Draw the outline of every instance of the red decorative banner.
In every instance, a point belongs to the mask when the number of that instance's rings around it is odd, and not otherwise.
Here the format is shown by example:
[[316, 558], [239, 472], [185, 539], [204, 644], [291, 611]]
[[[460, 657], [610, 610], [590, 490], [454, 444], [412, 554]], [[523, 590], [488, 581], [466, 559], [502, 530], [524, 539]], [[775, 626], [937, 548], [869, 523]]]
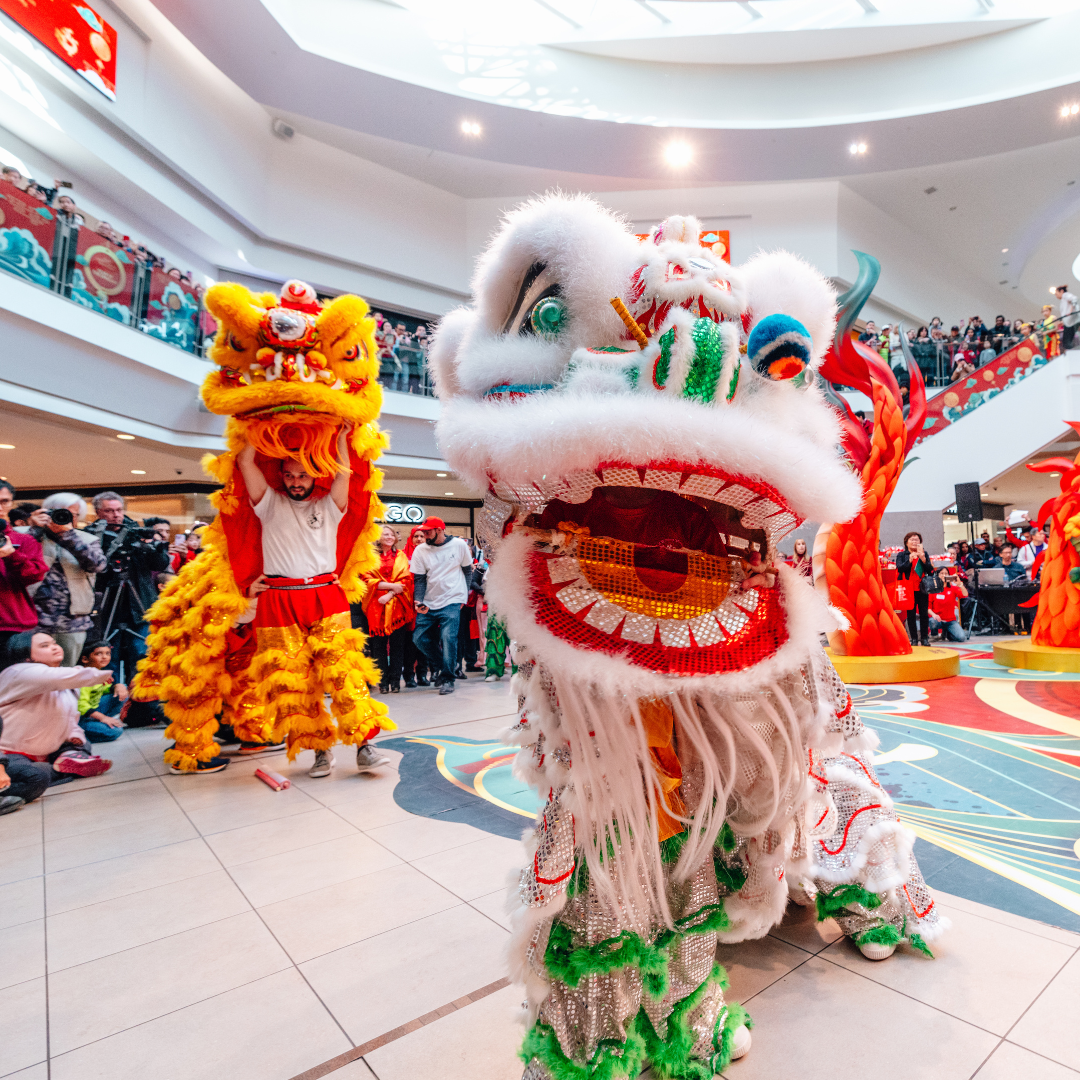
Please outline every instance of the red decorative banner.
[[115, 29], [86, 3], [75, 3], [70, 0], [0, 0], [0, 10], [39, 41], [111, 100], [116, 100], [116, 65], [117, 37]]
[[199, 341], [201, 298], [194, 286], [176, 279], [156, 266], [151, 274], [148, 309], [143, 329], [147, 333], [190, 352], [195, 352]]
[[71, 298], [128, 325], [133, 325], [135, 316], [131, 309], [136, 266], [130, 255], [111, 241], [86, 227], [81, 227], [78, 234], [75, 260], [82, 279], [75, 277], [71, 283]]
[[52, 276], [52, 259], [56, 226], [54, 213], [46, 204], [5, 181], [0, 181], [0, 269], [49, 289]]

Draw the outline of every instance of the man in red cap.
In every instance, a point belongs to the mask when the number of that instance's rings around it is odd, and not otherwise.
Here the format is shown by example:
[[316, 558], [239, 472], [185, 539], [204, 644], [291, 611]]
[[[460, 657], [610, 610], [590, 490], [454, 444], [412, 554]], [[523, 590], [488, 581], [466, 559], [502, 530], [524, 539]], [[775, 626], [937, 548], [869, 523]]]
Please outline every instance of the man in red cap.
[[428, 517], [424, 522], [422, 535], [425, 542], [417, 546], [411, 558], [410, 568], [414, 577], [416, 622], [413, 638], [415, 645], [428, 659], [441, 695], [452, 693], [457, 665], [459, 623], [461, 608], [467, 599], [473, 560], [468, 546], [461, 537], [447, 536], [445, 522], [436, 517]]

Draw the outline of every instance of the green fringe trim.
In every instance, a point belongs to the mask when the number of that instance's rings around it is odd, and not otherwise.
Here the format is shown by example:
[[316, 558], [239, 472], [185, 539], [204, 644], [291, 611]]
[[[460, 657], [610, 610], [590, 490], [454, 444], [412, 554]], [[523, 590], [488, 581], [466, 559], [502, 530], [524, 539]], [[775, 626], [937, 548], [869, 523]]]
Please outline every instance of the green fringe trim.
[[577, 1064], [565, 1056], [553, 1028], [538, 1021], [526, 1035], [519, 1056], [526, 1065], [535, 1058], [539, 1060], [555, 1080], [626, 1080], [637, 1077], [643, 1068], [645, 1056], [645, 1041], [640, 1032], [639, 1015], [628, 1027], [626, 1042], [619, 1043], [609, 1040], [602, 1042], [589, 1062], [582, 1065]]
[[689, 828], [659, 843], [662, 862], [665, 864], [670, 864], [678, 860], [689, 838]]
[[857, 946], [871, 943], [885, 945], [897, 945], [905, 941], [903, 936], [891, 923], [882, 923], [881, 925], [871, 928], [857, 935], [854, 940]]
[[714, 855], [714, 867], [718, 884], [732, 893], [738, 893], [746, 883], [746, 873], [737, 867], [729, 867], [718, 855]]
[[721, 1016], [722, 1021], [720, 1032], [714, 1036], [714, 1045], [717, 1051], [710, 1063], [715, 1073], [721, 1073], [730, 1063], [734, 1045], [734, 1034], [739, 1026], [744, 1025], [751, 1030], [754, 1025], [753, 1020], [741, 1004], [734, 1002], [727, 1004], [725, 1011]]
[[725, 821], [718, 836], [718, 841], [723, 849], [729, 852], [734, 850], [737, 845], [737, 839], [728, 822]]
[[742, 1024], [752, 1027], [752, 1021], [742, 1006], [736, 1003], [728, 1003], [718, 1018], [713, 1044], [716, 1053], [706, 1062], [691, 1056], [697, 1037], [690, 1027], [688, 1018], [701, 1001], [711, 984], [718, 983], [725, 989], [728, 981], [722, 966], [715, 964], [711, 973], [695, 991], [674, 1006], [667, 1023], [667, 1038], [661, 1039], [657, 1034], [646, 1012], [642, 1008], [627, 1026], [627, 1039], [620, 1044], [609, 1040], [600, 1044], [589, 1062], [579, 1065], [566, 1057], [552, 1028], [538, 1021], [526, 1036], [518, 1056], [527, 1064], [534, 1059], [540, 1060], [554, 1080], [630, 1080], [637, 1077], [647, 1060], [658, 1080], [711, 1080], [729, 1064], [735, 1030]]
[[934, 955], [930, 948], [922, 936], [916, 933], [911, 933], [907, 939], [910, 945], [928, 957], [933, 959]]
[[834, 915], [842, 913], [847, 907], [858, 904], [868, 911], [878, 908], [882, 902], [880, 896], [867, 890], [860, 884], [840, 885], [828, 893], [819, 892], [816, 898], [817, 920], [822, 921]]
[[631, 965], [639, 968], [645, 990], [652, 998], [663, 998], [669, 987], [668, 965], [669, 957], [665, 946], [649, 945], [634, 931], [628, 931], [590, 946], [585, 944], [574, 949], [572, 931], [563, 924], [555, 923], [551, 928], [544, 964], [548, 972], [573, 989], [584, 979], [596, 975], [603, 975]]
[[638, 1015], [646, 1046], [646, 1053], [655, 1076], [663, 1080], [712, 1080], [716, 1070], [711, 1062], [692, 1058], [691, 1053], [698, 1038], [689, 1026], [688, 1017], [700, 1003], [710, 984], [722, 975], [722, 969], [715, 965], [712, 973], [696, 990], [675, 1005], [668, 1019], [666, 1039], [660, 1039], [644, 1009]]

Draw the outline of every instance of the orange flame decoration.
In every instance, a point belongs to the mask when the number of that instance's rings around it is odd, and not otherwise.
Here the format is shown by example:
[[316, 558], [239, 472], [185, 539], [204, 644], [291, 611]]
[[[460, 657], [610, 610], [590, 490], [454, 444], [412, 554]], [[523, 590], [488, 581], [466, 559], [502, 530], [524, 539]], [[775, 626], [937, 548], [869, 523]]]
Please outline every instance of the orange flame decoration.
[[[1041, 525], [1049, 521], [1047, 550], [1038, 558], [1043, 559], [1038, 607], [1031, 634], [1032, 643], [1041, 646], [1080, 648], [1080, 587], [1075, 583], [1080, 577], [1080, 557], [1076, 546], [1080, 540], [1080, 459], [1080, 453], [1075, 459], [1053, 458], [1026, 466], [1037, 473], [1062, 472], [1059, 483], [1061, 494], [1047, 501], [1040, 509], [1036, 520]], [[1070, 422], [1070, 426], [1080, 434], [1080, 423]]]
[[860, 270], [855, 284], [838, 299], [840, 310], [834, 341], [821, 366], [821, 375], [831, 382], [858, 389], [872, 399], [874, 408], [873, 435], [868, 435], [844, 398], [830, 397], [841, 412], [842, 446], [851, 466], [861, 477], [864, 498], [861, 511], [851, 522], [821, 525], [815, 545], [815, 571], [817, 587], [828, 594], [829, 602], [843, 612], [851, 625], [848, 630], [830, 636], [834, 652], [850, 655], [903, 655], [912, 652], [905, 629], [895, 612], [881, 576], [878, 554], [881, 519], [903, 468], [905, 458], [923, 424], [926, 413], [925, 383], [907, 348], [906, 336], [900, 335], [910, 379], [910, 414], [905, 422], [900, 386], [888, 364], [875, 352], [853, 340], [850, 331], [879, 277], [880, 263], [862, 252], [855, 252]]

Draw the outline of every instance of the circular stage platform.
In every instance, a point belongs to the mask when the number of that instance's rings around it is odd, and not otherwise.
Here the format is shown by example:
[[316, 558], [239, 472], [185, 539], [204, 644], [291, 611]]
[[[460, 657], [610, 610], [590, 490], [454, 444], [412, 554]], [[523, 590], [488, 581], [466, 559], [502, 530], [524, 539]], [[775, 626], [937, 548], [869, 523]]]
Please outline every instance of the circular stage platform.
[[959, 653], [954, 649], [920, 646], [914, 646], [911, 654], [895, 656], [858, 656], [836, 655], [830, 647], [825, 650], [844, 683], [874, 684], [921, 682], [942, 679], [959, 675], [960, 667]]
[[1080, 673], [1080, 649], [1034, 645], [1029, 638], [1025, 637], [1010, 641], [1004, 641], [994, 644], [994, 662], [1005, 667], [1022, 669], [1059, 672]]

